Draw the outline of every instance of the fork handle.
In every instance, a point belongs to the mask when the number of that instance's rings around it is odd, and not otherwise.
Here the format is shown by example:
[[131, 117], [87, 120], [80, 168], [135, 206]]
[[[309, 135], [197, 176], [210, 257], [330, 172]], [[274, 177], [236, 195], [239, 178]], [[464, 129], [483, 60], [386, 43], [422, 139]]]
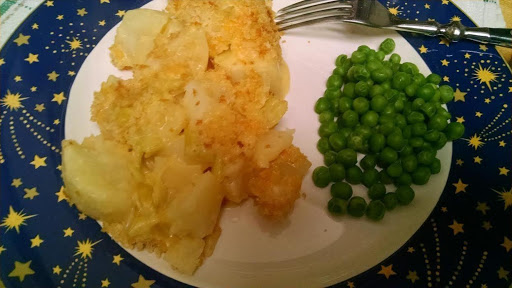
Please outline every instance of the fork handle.
[[391, 25], [385, 28], [396, 30], [423, 34], [431, 36], [442, 36], [451, 41], [456, 42], [462, 39], [466, 39], [488, 44], [507, 47], [512, 47], [512, 29], [502, 28], [469, 27], [464, 26], [458, 21], [454, 21], [449, 24], [443, 25], [440, 24], [435, 21], [421, 22], [398, 19], [394, 19]]

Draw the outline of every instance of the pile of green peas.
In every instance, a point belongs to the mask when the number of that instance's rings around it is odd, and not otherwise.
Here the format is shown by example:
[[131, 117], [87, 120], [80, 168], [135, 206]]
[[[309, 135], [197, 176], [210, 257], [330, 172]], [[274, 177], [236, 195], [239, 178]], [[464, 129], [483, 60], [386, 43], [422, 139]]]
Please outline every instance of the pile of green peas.
[[[454, 97], [454, 90], [448, 85], [440, 85], [441, 78], [438, 74], [422, 75], [415, 64], [409, 62], [401, 63], [401, 57], [395, 53], [391, 54], [395, 48], [395, 42], [389, 38], [382, 42], [377, 52], [364, 44], [350, 55], [339, 55], [335, 62], [336, 67], [327, 81], [325, 93], [316, 103], [314, 109], [319, 116], [320, 126], [318, 133], [320, 137], [316, 147], [324, 156], [324, 166], [317, 167], [313, 173], [313, 183], [322, 189], [332, 183], [330, 190], [332, 198], [327, 205], [329, 212], [336, 215], [348, 214], [358, 218], [365, 215], [370, 219], [377, 221], [382, 219], [387, 211], [393, 210], [397, 205], [407, 205], [413, 201], [415, 193], [411, 185], [425, 185], [432, 175], [441, 172], [441, 162], [436, 156], [438, 151], [448, 142], [462, 137], [465, 129], [461, 123], [449, 122], [451, 115], [442, 105], [452, 101]], [[353, 196], [352, 185], [363, 184], [368, 190], [369, 204], [363, 197]], [[393, 192], [386, 192], [386, 184], [394, 184], [397, 189]], [[358, 166], [358, 153], [365, 154]]]

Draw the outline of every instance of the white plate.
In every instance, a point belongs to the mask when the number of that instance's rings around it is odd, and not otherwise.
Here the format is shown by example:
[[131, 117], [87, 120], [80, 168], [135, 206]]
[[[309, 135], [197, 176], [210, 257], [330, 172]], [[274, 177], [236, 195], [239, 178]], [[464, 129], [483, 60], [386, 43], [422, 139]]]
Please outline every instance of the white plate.
[[[295, 209], [287, 222], [279, 224], [266, 222], [256, 212], [250, 200], [240, 207], [225, 209], [221, 219], [222, 233], [214, 253], [193, 276], [184, 276], [172, 270], [166, 262], [149, 253], [126, 250], [142, 262], [163, 274], [182, 282], [201, 287], [323, 287], [340, 282], [367, 270], [386, 258], [403, 245], [425, 221], [437, 202], [446, 182], [450, 165], [452, 149], [451, 143], [438, 153], [443, 168], [440, 174], [433, 176], [427, 186], [415, 187], [416, 197], [412, 204], [406, 207], [400, 207], [387, 214], [381, 223], [373, 223], [364, 218], [356, 219], [349, 217], [333, 218], [326, 212], [326, 204], [330, 197], [328, 189], [319, 189], [313, 185], [310, 173], [305, 177], [302, 188], [307, 197], [297, 201]], [[291, 88], [287, 98], [290, 108], [278, 127], [296, 129], [294, 142], [307, 156], [313, 164], [312, 168], [323, 164], [323, 158], [316, 148], [318, 121], [313, 109], [315, 101], [323, 95], [326, 80], [333, 70], [335, 57], [341, 53], [349, 54], [362, 44], [375, 48], [387, 37], [394, 38], [398, 52], [405, 61], [416, 63], [422, 72], [427, 75], [430, 71], [414, 49], [397, 33], [358, 26], [335, 24], [326, 24], [288, 32], [282, 39], [283, 54], [291, 73]], [[81, 141], [84, 137], [100, 132], [95, 123], [90, 122], [90, 108], [93, 98], [93, 92], [99, 90], [101, 83], [111, 74], [130, 78], [130, 73], [118, 71], [110, 62], [108, 47], [114, 42], [115, 26], [100, 42], [83, 64], [72, 87], [66, 115], [65, 137]], [[158, 9], [165, 7], [166, 0], [157, 0], [148, 4], [145, 8]], [[290, 4], [293, 0], [277, 0], [274, 4], [275, 10]], [[366, 189], [359, 184], [354, 190], [355, 194], [366, 197]]]

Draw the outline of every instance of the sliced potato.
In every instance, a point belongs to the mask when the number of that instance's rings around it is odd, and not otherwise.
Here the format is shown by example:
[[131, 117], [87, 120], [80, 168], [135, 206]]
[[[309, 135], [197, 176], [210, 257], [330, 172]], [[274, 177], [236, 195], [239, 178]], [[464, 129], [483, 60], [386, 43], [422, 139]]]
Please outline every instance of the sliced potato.
[[271, 161], [277, 158], [282, 151], [291, 146], [293, 140], [293, 136], [294, 130], [279, 131], [275, 130], [271, 130], [261, 137], [258, 141], [255, 147], [255, 152], [253, 158], [257, 166], [261, 168], [268, 168]]

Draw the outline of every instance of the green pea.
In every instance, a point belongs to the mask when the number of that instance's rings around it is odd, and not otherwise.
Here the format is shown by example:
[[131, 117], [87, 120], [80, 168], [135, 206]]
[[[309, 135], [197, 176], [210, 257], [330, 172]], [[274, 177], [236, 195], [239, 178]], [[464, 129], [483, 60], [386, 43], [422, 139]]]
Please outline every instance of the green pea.
[[336, 182], [331, 186], [330, 191], [332, 197], [340, 199], [348, 200], [353, 194], [352, 186], [344, 182]]
[[398, 199], [396, 193], [392, 192], [386, 193], [382, 200], [387, 210], [390, 211], [394, 209], [398, 204]]
[[330, 111], [325, 111], [321, 113], [320, 112], [319, 118], [319, 122], [323, 124], [323, 123], [332, 122], [334, 121], [334, 113]]
[[363, 176], [363, 173], [360, 168], [356, 166], [352, 166], [346, 170], [346, 181], [351, 184], [360, 184], [362, 180]]
[[350, 136], [352, 132], [352, 128], [350, 128], [344, 127], [346, 128], [342, 128], [337, 132], [342, 135], [342, 137], [346, 139]]
[[410, 75], [404, 72], [399, 72], [395, 74], [392, 81], [392, 87], [397, 90], [402, 91], [404, 91], [406, 87], [410, 84], [412, 80]]
[[[391, 89], [391, 81], [387, 80], [379, 84], [381, 85], [381, 86], [385, 91]], [[389, 69], [390, 73], [391, 75], [392, 73], [391, 69], [390, 71]]]
[[406, 126], [402, 128], [402, 135], [404, 139], [410, 139], [412, 135], [412, 131], [411, 126]]
[[391, 68], [394, 73], [398, 72], [400, 70], [401, 64], [397, 63], [393, 63]]
[[358, 51], [354, 51], [351, 56], [351, 62], [357, 64], [361, 64], [365, 62], [366, 60], [366, 54], [362, 52]]
[[324, 153], [324, 163], [326, 166], [330, 166], [336, 162], [337, 153], [333, 151], [328, 151]]
[[343, 127], [354, 127], [359, 121], [359, 117], [357, 112], [352, 110], [348, 110], [343, 113], [341, 118]]
[[352, 73], [354, 79], [358, 81], [364, 81], [370, 78], [370, 72], [367, 70], [365, 66], [359, 65], [354, 65], [349, 71], [350, 74], [350, 70], [353, 70]]
[[342, 54], [338, 56], [335, 61], [335, 65], [339, 67], [343, 65], [345, 62], [350, 61], [348, 58], [348, 56], [344, 54]]
[[374, 84], [374, 85], [370, 87], [369, 95], [372, 99], [377, 96], [383, 94], [385, 90], [384, 89], [381, 85], [377, 84]]
[[412, 183], [412, 177], [409, 173], [405, 172], [403, 172], [397, 179], [396, 177], [396, 182], [395, 180], [396, 185], [400, 186], [401, 185], [410, 186]]
[[434, 115], [435, 115], [436, 111], [435, 105], [431, 103], [424, 103], [420, 108], [420, 109], [426, 116], [430, 118], [431, 117]]
[[389, 68], [379, 68], [372, 71], [371, 72], [371, 78], [374, 82], [378, 83], [382, 83], [391, 78], [392, 72]]
[[372, 185], [371, 185], [368, 190], [368, 197], [373, 200], [378, 200], [382, 199], [385, 195], [386, 194], [386, 190], [385, 186], [381, 183], [376, 183]]
[[401, 133], [392, 133], [388, 135], [387, 138], [386, 142], [388, 146], [396, 150], [397, 151], [401, 150], [405, 145], [406, 143]]
[[324, 154], [331, 149], [330, 146], [329, 141], [327, 137], [323, 137], [319, 139], [317, 143], [317, 148], [320, 153]]
[[400, 65], [400, 69], [399, 71], [407, 73], [411, 75], [414, 75], [419, 73], [419, 68], [414, 63], [408, 62], [406, 62]]
[[373, 131], [369, 126], [363, 125], [359, 125], [354, 128], [354, 134], [357, 135], [361, 136], [362, 138], [366, 140], [370, 138], [370, 137], [373, 133]]
[[337, 182], [341, 181], [345, 178], [346, 174], [346, 172], [344, 166], [340, 164], [333, 164], [329, 167], [329, 171], [331, 176], [331, 180], [335, 182]]
[[370, 103], [372, 110], [374, 110], [376, 112], [382, 112], [388, 104], [388, 101], [384, 96], [378, 95], [372, 98]]
[[422, 151], [418, 153], [418, 163], [421, 164], [426, 165], [430, 165], [433, 161], [434, 160], [436, 155], [435, 151], [431, 150], [422, 150]]
[[369, 147], [371, 152], [377, 153], [381, 151], [385, 147], [386, 143], [386, 139], [384, 135], [382, 134], [377, 133], [372, 135], [371, 134], [369, 141]]
[[342, 96], [342, 92], [341, 92], [340, 88], [327, 88], [324, 93], [324, 97], [330, 99], [337, 99], [341, 97]]
[[427, 83], [426, 79], [424, 75], [420, 73], [413, 75], [413, 83], [417, 85], [418, 87], [421, 86], [425, 85]]
[[414, 148], [419, 148], [423, 146], [424, 142], [423, 138], [419, 137], [411, 137], [413, 138], [409, 139], [409, 145]]
[[428, 128], [431, 129], [439, 131], [442, 131], [448, 126], [447, 119], [442, 116], [438, 114], [436, 114], [430, 118], [428, 122]]
[[423, 123], [425, 120], [425, 118], [423, 114], [419, 112], [415, 111], [413, 111], [407, 116], [407, 120], [409, 124], [419, 123]]
[[393, 183], [393, 179], [387, 174], [386, 170], [381, 170], [379, 173], [380, 182], [383, 184], [391, 184]]
[[367, 205], [365, 200], [364, 199], [364, 198], [358, 196], [354, 196], [349, 200], [347, 210], [349, 215], [356, 217], [362, 217], [365, 213]]
[[452, 87], [447, 85], [443, 85], [439, 87], [440, 97], [440, 102], [444, 104], [445, 104], [452, 101], [454, 97], [454, 92]]
[[408, 97], [412, 97], [416, 95], [416, 92], [418, 88], [418, 85], [414, 83], [413, 83], [404, 88], [405, 93]]
[[331, 111], [336, 112], [337, 112], [339, 108], [338, 109], [339, 103], [339, 98], [328, 98], [331, 103]]
[[386, 54], [382, 51], [377, 51], [376, 53], [376, 57], [379, 61], [383, 61], [385, 57]]
[[347, 147], [361, 153], [364, 152], [364, 139], [362, 135], [356, 133], [352, 133], [350, 137], [348, 137], [347, 142]]
[[389, 38], [386, 38], [381, 44], [379, 48], [379, 51], [381, 51], [385, 53], [386, 55], [390, 54], [394, 51], [395, 47], [395, 43], [393, 39]]
[[439, 135], [439, 139], [434, 143], [433, 147], [438, 150], [439, 150], [445, 146], [448, 140], [446, 135], [444, 133], [440, 132]]
[[399, 94], [397, 90], [393, 89], [388, 89], [390, 90], [386, 90], [386, 93], [385, 91], [384, 95], [389, 102], [395, 102], [398, 98]]
[[320, 125], [318, 132], [319, 136], [322, 137], [328, 137], [332, 134], [336, 132], [338, 128], [337, 124], [334, 122], [328, 122]]
[[327, 207], [329, 212], [334, 215], [343, 215], [347, 213], [348, 203], [346, 200], [337, 198], [331, 198], [333, 199], [329, 200]]
[[367, 111], [368, 111], [370, 105], [369, 102], [366, 98], [362, 97], [357, 97], [359, 98], [354, 99], [353, 103], [353, 107], [356, 113], [357, 112], [359, 114], [363, 114]]
[[361, 118], [361, 123], [369, 127], [374, 127], [378, 124], [379, 118], [379, 116], [377, 112], [373, 111], [367, 111]]
[[[369, 90], [372, 86], [373, 88], [374, 82], [371, 78], [369, 78], [366, 80], [365, 81], [367, 84], [369, 88]], [[369, 96], [369, 93], [368, 94]]]
[[395, 53], [394, 53], [390, 56], [389, 61], [392, 63], [400, 63], [401, 61], [401, 56]]
[[338, 108], [338, 110], [342, 113], [346, 112], [347, 111], [352, 109], [352, 104], [353, 100], [351, 98], [345, 97], [340, 97], [338, 103], [339, 103]]
[[399, 177], [403, 172], [403, 169], [401, 164], [399, 163], [401, 162], [396, 161], [388, 166], [386, 169], [387, 174], [392, 177], [395, 178]]
[[356, 83], [354, 93], [355, 91], [355, 95], [361, 97], [366, 97], [368, 94], [370, 89], [368, 85], [365, 81], [360, 81]]
[[399, 204], [402, 205], [406, 205], [410, 204], [413, 200], [415, 196], [415, 192], [414, 191], [411, 187], [407, 186], [401, 186], [399, 187], [398, 187], [395, 193], [396, 193], [397, 199]]
[[441, 163], [440, 159], [436, 158], [432, 161], [432, 162], [430, 166], [430, 170], [432, 174], [438, 174], [441, 170]]
[[402, 166], [405, 171], [410, 173], [416, 170], [417, 168], [418, 163], [417, 158], [413, 155], [407, 155], [401, 159]]
[[427, 84], [418, 88], [416, 92], [416, 96], [426, 101], [429, 101], [434, 95], [436, 91], [431, 84]]
[[444, 130], [444, 132], [449, 141], [453, 141], [462, 137], [465, 131], [465, 128], [463, 124], [456, 122], [451, 122], [451, 123], [447, 125], [447, 126]]
[[340, 89], [343, 84], [342, 78], [340, 76], [336, 75], [331, 75], [328, 79], [326, 85], [327, 88], [332, 89]]
[[403, 111], [405, 103], [404, 102], [402, 99], [399, 99], [395, 101], [394, 106], [394, 108], [393, 106], [395, 112], [399, 112]]
[[412, 107], [411, 107], [413, 111], [417, 111], [421, 109], [422, 106], [426, 103], [424, 99], [420, 98], [416, 98], [412, 103]]
[[384, 163], [389, 164], [393, 163], [393, 162], [397, 161], [398, 157], [398, 153], [393, 149], [389, 147], [385, 147], [381, 152], [379, 156], [379, 159], [383, 161]]
[[316, 187], [322, 188], [327, 187], [331, 181], [331, 176], [329, 170], [329, 168], [323, 166], [319, 166], [313, 171], [312, 178], [314, 183]]
[[333, 150], [337, 152], [345, 148], [346, 146], [346, 138], [344, 137], [339, 133], [334, 133], [329, 136], [329, 143]]
[[448, 111], [441, 106], [437, 108], [437, 115], [439, 115], [445, 118], [446, 120], [451, 119], [452, 116], [451, 115]]
[[354, 166], [357, 162], [357, 155], [356, 151], [352, 149], [347, 148], [340, 151], [337, 156], [337, 162], [344, 165], [346, 168], [349, 167]]
[[342, 66], [337, 66], [337, 67], [333, 69], [332, 74], [341, 77], [343, 80], [346, 75], [347, 75], [348, 71], [349, 70]]
[[357, 49], [357, 51], [362, 52], [363, 52], [363, 53], [368, 55], [371, 51], [375, 51], [373, 50], [366, 45], [360, 45]]
[[382, 68], [383, 66], [381, 62], [377, 60], [368, 60], [366, 64], [366, 67], [369, 72], [370, 70], [370, 72], [379, 68]]
[[425, 140], [429, 142], [436, 142], [439, 138], [441, 133], [435, 130], [429, 130], [424, 136], [424, 140]]
[[376, 155], [371, 154], [367, 154], [360, 162], [360, 166], [365, 170], [367, 170], [374, 169], [376, 165], [376, 161], [377, 159]]
[[393, 123], [391, 122], [384, 122], [386, 123], [382, 123], [379, 127], [379, 132], [386, 136], [392, 133], [393, 132], [395, 127]]
[[370, 187], [379, 181], [379, 172], [375, 169], [368, 169], [363, 172], [362, 182], [364, 186], [369, 187]]
[[433, 73], [426, 77], [427, 82], [435, 85], [439, 85], [441, 83], [441, 79], [442, 80], [440, 75]]
[[401, 114], [397, 114], [395, 117], [395, 126], [403, 130], [406, 126], [407, 128], [407, 121], [405, 116]]
[[423, 185], [427, 183], [430, 178], [431, 174], [431, 172], [429, 168], [424, 166], [419, 166], [416, 170], [412, 172], [412, 175], [413, 183], [417, 185]]
[[315, 108], [314, 109], [317, 114], [319, 114], [325, 111], [329, 111], [331, 108], [331, 102], [326, 98], [319, 98], [315, 104]]
[[384, 217], [386, 209], [385, 205], [382, 201], [378, 200], [373, 200], [368, 204], [365, 215], [371, 220], [376, 221], [380, 221]]
[[350, 98], [354, 98], [355, 96], [355, 91], [354, 93], [355, 87], [355, 83], [349, 82], [351, 83], [348, 83], [343, 86], [343, 90], [342, 95], [344, 97]]
[[411, 125], [411, 131], [413, 136], [423, 136], [427, 131], [427, 125], [424, 123], [415, 123]]

